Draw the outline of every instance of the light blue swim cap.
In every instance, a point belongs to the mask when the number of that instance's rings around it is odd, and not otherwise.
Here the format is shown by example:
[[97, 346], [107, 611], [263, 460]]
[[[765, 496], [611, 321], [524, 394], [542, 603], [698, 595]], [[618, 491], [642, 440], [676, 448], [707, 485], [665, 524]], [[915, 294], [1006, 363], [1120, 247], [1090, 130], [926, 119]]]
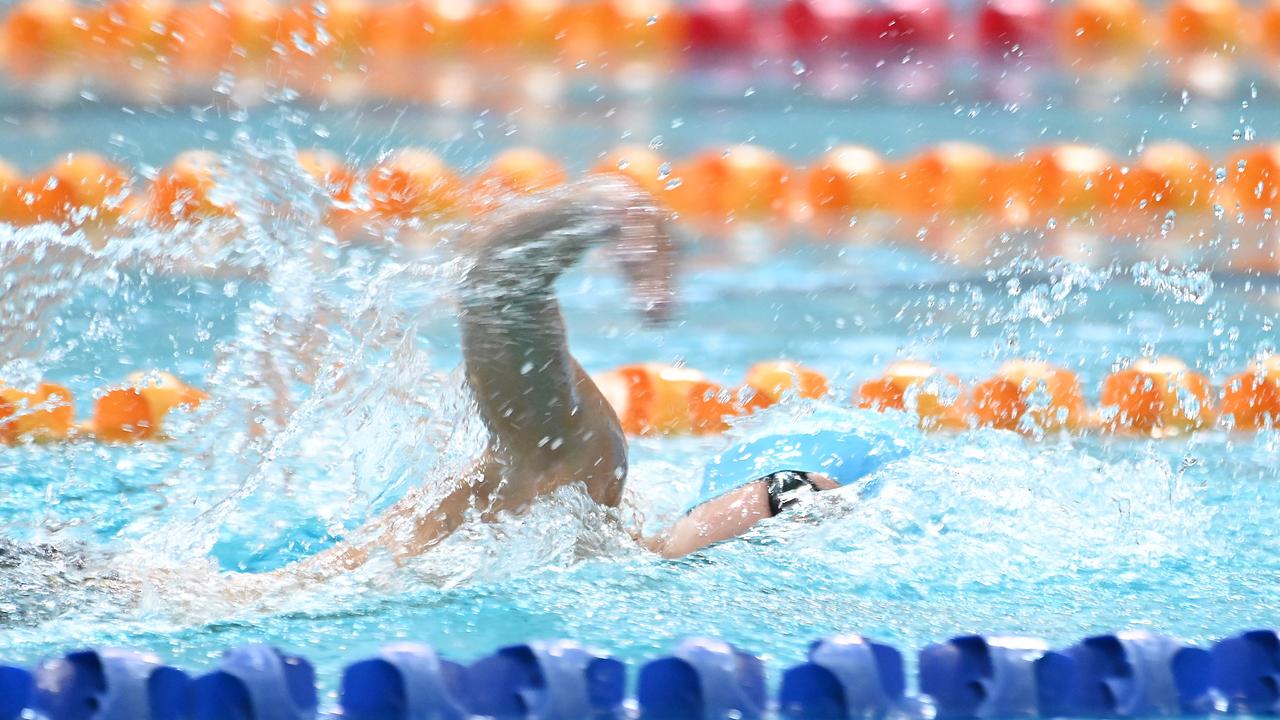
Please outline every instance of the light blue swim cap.
[[788, 434], [770, 434], [737, 444], [713, 459], [706, 467], [701, 495], [704, 501], [756, 478], [781, 470], [794, 470], [824, 473], [843, 485], [852, 483], [874, 471], [889, 461], [909, 455], [911, 448], [891, 434], [879, 429], [866, 428], [859, 430], [821, 430]]

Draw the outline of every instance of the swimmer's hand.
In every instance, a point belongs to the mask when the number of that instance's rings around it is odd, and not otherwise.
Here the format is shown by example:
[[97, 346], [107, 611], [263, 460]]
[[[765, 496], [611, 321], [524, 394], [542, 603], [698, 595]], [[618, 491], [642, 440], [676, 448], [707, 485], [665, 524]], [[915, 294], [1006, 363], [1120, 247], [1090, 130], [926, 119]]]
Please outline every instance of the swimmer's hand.
[[[674, 303], [674, 276], [676, 257], [675, 246], [667, 229], [665, 214], [650, 205], [644, 212], [629, 214], [621, 227], [619, 239], [612, 247], [612, 253], [630, 284], [635, 305], [648, 321], [655, 324], [665, 323], [670, 318]], [[645, 202], [651, 202], [650, 198], [644, 197]]]
[[466, 278], [468, 303], [518, 292], [548, 293], [554, 280], [594, 245], [607, 244], [632, 288], [635, 304], [649, 321], [660, 322], [668, 318], [672, 310], [675, 248], [667, 229], [666, 215], [641, 188], [619, 176], [598, 176], [508, 203], [491, 212], [469, 230], [466, 245], [478, 248], [476, 263]]

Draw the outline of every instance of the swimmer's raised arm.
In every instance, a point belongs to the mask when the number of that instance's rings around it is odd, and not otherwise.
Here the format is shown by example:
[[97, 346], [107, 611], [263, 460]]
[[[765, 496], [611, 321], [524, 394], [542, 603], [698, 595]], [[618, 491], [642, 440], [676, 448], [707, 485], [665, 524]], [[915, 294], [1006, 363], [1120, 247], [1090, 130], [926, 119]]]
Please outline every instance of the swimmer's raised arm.
[[571, 482], [583, 482], [596, 502], [611, 506], [619, 504], [626, 473], [626, 442], [615, 413], [570, 353], [552, 283], [595, 244], [610, 242], [648, 316], [661, 318], [668, 308], [673, 250], [661, 216], [644, 193], [622, 178], [602, 177], [537, 196], [491, 213], [467, 233], [468, 245], [476, 250], [476, 261], [463, 282], [460, 313], [466, 375], [491, 438], [473, 478], [463, 478], [440, 500], [424, 505], [421, 490], [412, 492], [361, 532], [367, 541], [342, 543], [281, 573], [304, 579], [317, 579], [365, 564], [371, 551], [382, 549], [399, 558], [421, 554], [458, 528], [472, 507], [486, 515], [521, 509], [538, 496]]
[[491, 437], [489, 461], [499, 475], [520, 468], [533, 495], [551, 489], [528, 481], [531, 477], [548, 478], [554, 487], [572, 477], [585, 482], [594, 499], [605, 505], [618, 504], [626, 468], [625, 441], [615, 414], [570, 353], [553, 285], [556, 278], [595, 244], [610, 242], [650, 317], [661, 317], [668, 307], [672, 247], [660, 214], [646, 195], [622, 178], [602, 177], [567, 187], [551, 197], [499, 209], [469, 233], [471, 244], [478, 247], [477, 260], [465, 279], [461, 307], [462, 332], [467, 378]]

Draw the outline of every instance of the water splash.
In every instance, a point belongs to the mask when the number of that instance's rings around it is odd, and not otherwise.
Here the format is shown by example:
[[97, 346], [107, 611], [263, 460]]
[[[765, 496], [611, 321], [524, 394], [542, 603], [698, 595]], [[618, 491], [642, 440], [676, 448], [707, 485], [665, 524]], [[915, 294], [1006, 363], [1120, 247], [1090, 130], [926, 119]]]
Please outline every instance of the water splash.
[[[788, 403], [737, 424], [726, 437], [635, 440], [627, 499], [620, 511], [601, 510], [576, 488], [565, 488], [521, 517], [468, 527], [404, 567], [379, 557], [359, 573], [241, 603], [216, 585], [224, 570], [266, 571], [358, 534], [361, 524], [417, 486], [424, 507], [467, 475], [485, 440], [455, 364], [452, 292], [466, 266], [449, 239], [429, 250], [340, 244], [323, 222], [328, 200], [296, 163], [289, 143], [241, 138], [227, 159], [230, 182], [220, 199], [238, 210], [228, 221], [100, 240], [43, 227], [0, 233], [3, 275], [3, 377], [23, 382], [64, 371], [82, 398], [127, 367], [171, 361], [214, 393], [214, 402], [172, 426], [173, 443], [137, 448], [85, 446], [9, 448], [0, 462], [0, 515], [19, 539], [108, 545], [66, 577], [96, 579], [83, 595], [0, 632], [16, 658], [95, 640], [163, 647], [192, 657], [248, 637], [333, 647], [329, 663], [397, 634], [429, 641], [458, 656], [530, 635], [572, 635], [635, 655], [656, 650], [678, 635], [713, 632], [791, 661], [815, 634], [857, 630], [915, 644], [966, 629], [1010, 629], [1066, 639], [1140, 619], [1189, 637], [1221, 632], [1223, 623], [1280, 621], [1237, 601], [1249, 573], [1274, 566], [1276, 540], [1261, 532], [1278, 445], [1273, 435], [1241, 440], [1213, 434], [1161, 450], [1136, 442], [1028, 441], [1004, 432], [924, 438], [906, 417]], [[575, 347], [592, 370], [658, 353], [730, 368], [786, 350], [827, 370], [842, 406], [856, 377], [866, 377], [907, 340], [976, 376], [990, 347], [1060, 336], [1067, 356], [1090, 355], [1089, 373], [1145, 342], [1107, 303], [1140, 310], [1151, 293], [1179, 301], [1168, 311], [1220, 317], [1247, 304], [1204, 274], [1163, 265], [1123, 270], [1020, 257], [973, 280], [867, 252], [856, 260], [798, 259], [718, 277], [710, 268], [695, 278], [684, 323], [658, 336], [623, 330], [599, 308], [620, 304], [621, 291], [595, 278], [563, 287]], [[761, 524], [749, 536], [678, 562], [662, 562], [636, 549], [629, 530], [655, 531], [679, 516], [699, 491], [704, 463], [727, 446], [755, 434], [793, 429], [806, 423], [884, 424], [918, 453], [786, 517]], [[158, 581], [116, 588], [116, 567], [140, 568]]]

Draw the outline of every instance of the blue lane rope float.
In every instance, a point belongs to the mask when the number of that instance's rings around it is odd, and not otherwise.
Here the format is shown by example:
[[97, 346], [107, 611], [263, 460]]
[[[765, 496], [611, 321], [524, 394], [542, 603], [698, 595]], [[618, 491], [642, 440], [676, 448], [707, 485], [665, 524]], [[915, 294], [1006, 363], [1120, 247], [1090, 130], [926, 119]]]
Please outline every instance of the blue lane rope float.
[[1228, 703], [1229, 712], [1254, 715], [1280, 715], [1280, 634], [1273, 630], [1257, 630], [1218, 642], [1212, 649], [1213, 685]]
[[40, 716], [53, 720], [180, 720], [191, 717], [187, 701], [191, 678], [183, 671], [163, 664], [153, 655], [118, 649], [90, 650], [72, 652], [41, 664], [34, 673], [35, 686], [31, 706]]
[[1060, 687], [1066, 692], [1044, 709], [1055, 714], [1094, 717], [1139, 717], [1205, 714], [1211, 710], [1212, 656], [1208, 651], [1187, 645], [1173, 638], [1146, 632], [1132, 632], [1090, 637], [1062, 652], [1074, 661], [1073, 681]]
[[317, 716], [318, 703], [314, 670], [310, 663], [301, 657], [287, 655], [274, 648], [261, 645], [246, 645], [226, 651], [215, 671], [199, 677], [192, 683], [189, 702], [192, 720], [311, 720]]
[[881, 718], [893, 714], [912, 715], [905, 695], [906, 685], [903, 658], [896, 648], [859, 636], [837, 636], [817, 641], [810, 646], [807, 661], [784, 672], [778, 695], [779, 713], [789, 720], [804, 720], [834, 718]]
[[24, 709], [29, 706], [34, 685], [32, 678], [29, 672], [22, 668], [0, 665], [0, 720], [18, 720]]
[[680, 643], [671, 655], [651, 661], [643, 666], [638, 676], [637, 695], [641, 717], [650, 720], [708, 720], [731, 717], [747, 720], [762, 718], [767, 708], [767, 697], [764, 666], [759, 658], [720, 640], [703, 638], [691, 638]]
[[428, 718], [435, 720], [464, 720], [469, 714], [465, 706], [466, 691], [463, 665], [441, 658], [432, 648], [420, 644], [403, 643], [382, 647], [377, 657], [354, 663], [344, 670], [340, 694], [344, 717], [350, 720], [386, 720], [391, 719], [416, 720]]
[[925, 647], [919, 654], [919, 683], [921, 692], [933, 699], [939, 720], [958, 718], [1018, 718], [1039, 716], [1042, 711], [1040, 687], [1046, 666], [1043, 661], [1050, 648], [1044, 641], [1032, 638], [971, 635], [959, 637]]
[[501, 718], [534, 718], [538, 720], [562, 718], [605, 718], [618, 716], [625, 698], [626, 668], [621, 661], [569, 641], [549, 641], [507, 647], [470, 665], [465, 672], [465, 685], [471, 711], [476, 715]]
[[566, 639], [507, 646], [466, 666], [443, 659], [428, 646], [406, 643], [385, 646], [377, 655], [345, 667], [337, 707], [327, 714], [318, 709], [315, 674], [309, 661], [263, 645], [246, 645], [227, 651], [212, 672], [193, 677], [150, 654], [111, 649], [85, 649], [43, 662], [33, 670], [0, 665], [0, 720], [408, 720], [461, 720], [474, 717], [540, 720], [573, 720], [638, 717], [653, 720], [873, 719], [1112, 718], [1203, 716], [1209, 714], [1280, 716], [1280, 635], [1274, 630], [1253, 630], [1218, 642], [1209, 650], [1146, 631], [1097, 635], [1057, 650], [1038, 638], [970, 634], [925, 647], [919, 652], [918, 695], [910, 695], [902, 654], [892, 646], [856, 635], [831, 636], [811, 644], [806, 660], [785, 670], [771, 697], [762, 659], [719, 639], [693, 638], [679, 643], [669, 655], [649, 660], [632, 675], [624, 661]]

